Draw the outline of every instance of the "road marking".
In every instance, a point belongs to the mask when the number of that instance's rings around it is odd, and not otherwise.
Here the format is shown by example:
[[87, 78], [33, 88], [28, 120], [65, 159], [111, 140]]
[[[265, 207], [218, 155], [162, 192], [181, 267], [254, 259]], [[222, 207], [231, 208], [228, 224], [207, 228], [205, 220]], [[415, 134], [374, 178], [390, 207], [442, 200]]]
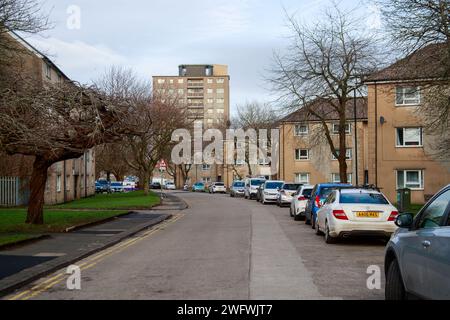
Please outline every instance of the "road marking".
[[[138, 243], [165, 229], [185, 216], [185, 214], [176, 214], [169, 219], [151, 228], [140, 235], [134, 237], [102, 252], [87, 258], [79, 266], [82, 271], [93, 267], [110, 255], [117, 254]], [[61, 282], [65, 279], [66, 274], [64, 271], [40, 283], [29, 289], [17, 294], [7, 300], [28, 300], [50, 289]]]

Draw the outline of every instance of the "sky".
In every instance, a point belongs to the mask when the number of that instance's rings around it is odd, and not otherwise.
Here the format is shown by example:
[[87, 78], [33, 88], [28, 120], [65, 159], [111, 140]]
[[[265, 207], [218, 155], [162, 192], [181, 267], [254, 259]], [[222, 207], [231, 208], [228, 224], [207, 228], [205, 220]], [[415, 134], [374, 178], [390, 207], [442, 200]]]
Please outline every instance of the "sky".
[[[236, 105], [251, 101], [270, 102], [273, 98], [267, 84], [264, 80], [271, 65], [273, 52], [285, 49], [288, 43], [289, 30], [286, 26], [284, 9], [288, 12], [307, 22], [314, 21], [324, 6], [329, 6], [330, 2], [323, 0], [130, 0], [44, 0], [43, 5], [44, 11], [49, 12], [53, 27], [42, 34], [26, 37], [32, 44], [49, 56], [71, 79], [87, 84], [99, 78], [109, 66], [115, 65], [133, 69], [141, 78], [150, 80], [154, 75], [177, 75], [179, 64], [228, 64], [231, 78], [231, 107], [233, 113], [236, 109]], [[355, 1], [343, 0], [339, 3], [343, 6], [354, 6]], [[367, 4], [360, 7], [370, 15], [370, 9]]]

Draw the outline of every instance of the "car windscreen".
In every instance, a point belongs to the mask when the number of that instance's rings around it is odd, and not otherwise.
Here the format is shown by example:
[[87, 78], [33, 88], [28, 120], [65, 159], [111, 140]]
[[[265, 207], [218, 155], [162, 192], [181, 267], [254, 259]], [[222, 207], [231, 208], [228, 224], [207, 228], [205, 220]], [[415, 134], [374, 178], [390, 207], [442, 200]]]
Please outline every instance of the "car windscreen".
[[266, 184], [265, 189], [277, 189], [282, 187], [283, 185], [283, 183], [271, 182], [270, 182]]
[[110, 185], [115, 186], [123, 186], [122, 183], [113, 183]]
[[106, 180], [100, 180], [96, 182], [100, 185], [107, 185], [108, 183], [108, 181]]
[[219, 186], [220, 187], [224, 186], [224, 183], [216, 183], [215, 186]]
[[313, 189], [304, 189], [302, 193], [303, 196], [311, 196]]
[[241, 182], [237, 182], [232, 186], [237, 187], [244, 187], [245, 185], [245, 183]]
[[252, 186], [259, 186], [266, 181], [263, 180], [252, 180], [251, 183]]
[[343, 204], [384, 204], [382, 205], [389, 204], [389, 203], [383, 195], [378, 193], [341, 193], [340, 198], [340, 203]]
[[297, 191], [298, 189], [301, 185], [302, 184], [285, 184], [283, 187], [284, 190], [293, 191]]

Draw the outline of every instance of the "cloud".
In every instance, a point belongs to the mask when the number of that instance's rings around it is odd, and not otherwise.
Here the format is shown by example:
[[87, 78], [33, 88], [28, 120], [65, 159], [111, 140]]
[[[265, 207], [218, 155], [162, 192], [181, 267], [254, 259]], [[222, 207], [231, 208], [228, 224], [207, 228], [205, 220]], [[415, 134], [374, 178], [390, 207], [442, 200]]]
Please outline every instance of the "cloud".
[[127, 65], [127, 59], [107, 46], [100, 44], [91, 44], [78, 40], [68, 42], [52, 37], [47, 39], [37, 38], [28, 40], [32, 45], [45, 54], [67, 74], [71, 79], [82, 82], [88, 82], [92, 79], [92, 75], [102, 73], [108, 67], [112, 65]]

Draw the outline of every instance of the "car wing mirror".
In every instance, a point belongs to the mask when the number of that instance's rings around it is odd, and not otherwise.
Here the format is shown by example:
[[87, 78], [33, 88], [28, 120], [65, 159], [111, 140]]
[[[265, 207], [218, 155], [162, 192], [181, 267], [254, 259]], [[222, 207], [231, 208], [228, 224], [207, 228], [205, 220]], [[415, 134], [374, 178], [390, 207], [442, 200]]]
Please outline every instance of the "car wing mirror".
[[412, 227], [414, 220], [414, 218], [412, 214], [410, 213], [406, 213], [400, 215], [396, 218], [395, 223], [399, 228], [404, 228], [408, 229]]

